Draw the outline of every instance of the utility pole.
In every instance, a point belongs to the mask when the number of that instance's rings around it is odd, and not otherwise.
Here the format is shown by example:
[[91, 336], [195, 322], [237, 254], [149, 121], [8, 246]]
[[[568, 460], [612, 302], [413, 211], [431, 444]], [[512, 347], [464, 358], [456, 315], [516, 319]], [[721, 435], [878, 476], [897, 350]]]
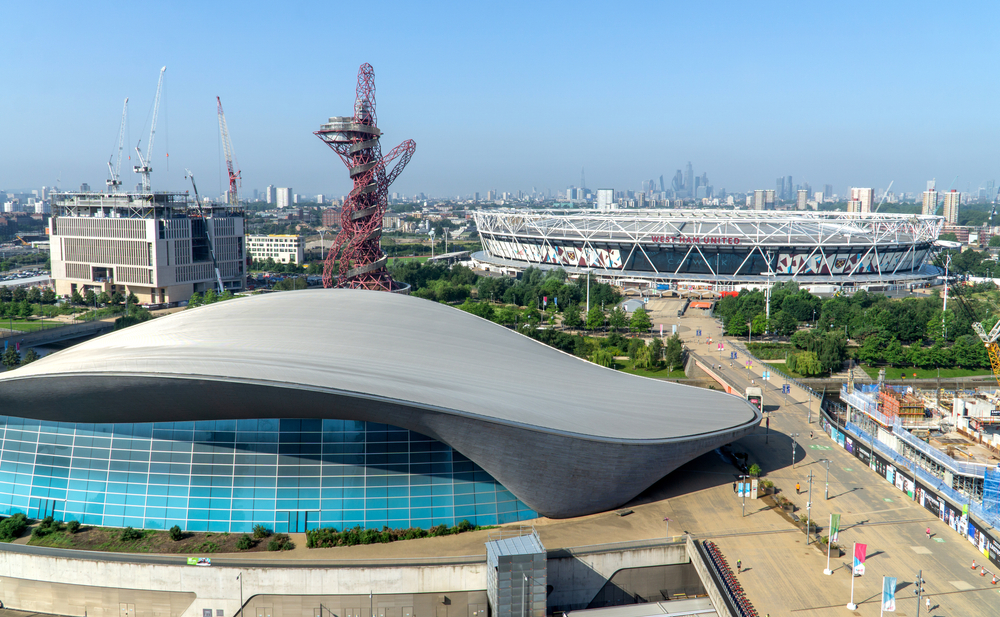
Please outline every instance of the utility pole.
[[950, 253], [945, 256], [946, 268], [946, 272], [944, 290], [943, 298], [942, 321], [943, 338], [946, 339], [947, 332], [946, 331], [946, 322], [945, 320], [947, 308], [949, 281], [949, 270], [952, 256]]
[[830, 459], [823, 459], [819, 462], [826, 462], [826, 472], [825, 493], [825, 500], [829, 500], [829, 475]]
[[792, 468], [794, 469], [795, 461], [795, 457], [797, 442], [796, 444], [795, 438], [800, 434], [796, 433], [792, 433], [790, 436], [792, 443]]

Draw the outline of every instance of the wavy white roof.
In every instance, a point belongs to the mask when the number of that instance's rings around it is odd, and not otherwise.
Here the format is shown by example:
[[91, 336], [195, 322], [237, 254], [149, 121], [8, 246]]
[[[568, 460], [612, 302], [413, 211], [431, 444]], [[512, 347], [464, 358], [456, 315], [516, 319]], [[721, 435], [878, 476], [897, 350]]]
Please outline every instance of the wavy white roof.
[[543, 431], [580, 436], [601, 441], [655, 442], [715, 433], [755, 421], [756, 410], [738, 397], [715, 391], [628, 375], [586, 362], [455, 308], [409, 296], [357, 290], [302, 290], [238, 299], [180, 312], [87, 341], [0, 376], [0, 393], [6, 381], [65, 375], [182, 377], [319, 390], [390, 399], [410, 406], [430, 409]]

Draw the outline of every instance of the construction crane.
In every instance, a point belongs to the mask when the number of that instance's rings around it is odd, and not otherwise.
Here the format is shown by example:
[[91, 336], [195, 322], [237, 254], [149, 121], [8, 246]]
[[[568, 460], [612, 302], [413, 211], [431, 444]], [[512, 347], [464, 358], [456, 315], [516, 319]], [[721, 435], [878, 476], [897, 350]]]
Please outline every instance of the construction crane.
[[145, 158], [143, 156], [138, 143], [135, 149], [140, 164], [133, 167], [134, 172], [140, 174], [142, 192], [150, 192], [151, 155], [154, 139], [164, 73], [166, 67], [164, 66], [160, 71], [156, 93], [154, 101], [150, 134], [148, 139]]
[[[122, 183], [120, 179], [120, 172], [124, 142], [126, 124], [128, 105], [128, 98], [126, 97], [124, 103], [117, 144], [117, 153], [112, 155], [108, 162], [110, 177], [106, 182], [109, 192], [113, 193], [117, 193]], [[117, 158], [113, 168], [111, 162], [111, 158]]]
[[190, 170], [186, 169], [187, 177], [191, 180], [195, 198], [195, 203], [198, 209], [202, 222], [202, 226], [208, 245], [211, 258], [216, 279], [218, 294], [224, 293], [224, 287], [221, 278], [221, 274], [217, 262], [214, 249], [214, 245], [211, 234], [209, 231], [209, 221], [204, 215], [200, 199], [193, 174]]
[[241, 171], [237, 169], [234, 173], [234, 163], [238, 169], [238, 164], [235, 161], [235, 157], [231, 142], [221, 101], [217, 95], [219, 125], [222, 144], [227, 165], [229, 182], [229, 190], [227, 199], [227, 203], [231, 206], [239, 206], [238, 191], [238, 185], [241, 185]]
[[[1000, 320], [987, 332], [983, 321], [976, 319], [975, 313], [962, 292], [957, 287], [952, 290], [952, 296], [956, 299], [971, 323], [971, 327], [986, 347], [993, 375], [1000, 387], [1000, 344], [998, 340], [1000, 336]], [[945, 285], [946, 297], [947, 297], [948, 282], [946, 277]]]

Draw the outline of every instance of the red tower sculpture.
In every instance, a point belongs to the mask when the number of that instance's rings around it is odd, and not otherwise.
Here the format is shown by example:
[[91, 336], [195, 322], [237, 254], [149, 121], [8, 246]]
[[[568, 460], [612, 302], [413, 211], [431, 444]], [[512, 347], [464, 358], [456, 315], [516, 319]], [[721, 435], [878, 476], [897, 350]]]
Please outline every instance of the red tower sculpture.
[[[366, 63], [359, 68], [354, 117], [331, 117], [315, 134], [334, 150], [349, 169], [354, 186], [343, 206], [341, 217], [341, 229], [325, 258], [323, 278], [324, 287], [358, 288], [391, 291], [393, 283], [385, 267], [387, 259], [380, 246], [383, 218], [388, 202], [388, 188], [407, 164], [415, 151], [415, 142], [407, 139], [383, 157], [379, 141], [381, 133], [377, 126], [374, 73], [372, 66]], [[339, 255], [339, 273], [334, 272]], [[389, 165], [395, 160], [395, 164], [390, 170]]]

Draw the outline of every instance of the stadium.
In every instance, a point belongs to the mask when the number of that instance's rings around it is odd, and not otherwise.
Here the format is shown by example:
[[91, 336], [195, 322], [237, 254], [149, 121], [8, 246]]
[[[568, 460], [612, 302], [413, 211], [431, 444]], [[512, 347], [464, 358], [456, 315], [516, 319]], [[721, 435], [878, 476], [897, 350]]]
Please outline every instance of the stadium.
[[79, 520], [85, 524], [160, 529], [177, 525], [189, 531], [247, 532], [258, 522], [279, 532], [299, 532], [318, 527], [423, 528], [462, 521], [488, 526], [545, 516], [568, 517], [610, 510], [625, 503], [687, 461], [756, 430], [762, 413], [743, 399], [720, 392], [633, 376], [592, 364], [460, 310], [416, 297], [364, 290], [326, 289], [279, 293], [222, 302], [161, 317], [76, 345], [0, 376], [0, 513]]
[[722, 292], [762, 286], [778, 281], [793, 280], [815, 292], [829, 292], [845, 287], [853, 289], [891, 289], [925, 285], [939, 275], [939, 269], [929, 264], [944, 218], [926, 215], [718, 210], [574, 210], [522, 211], [486, 210], [474, 214], [484, 250], [471, 256], [476, 265], [488, 270], [515, 273], [528, 267], [563, 268], [575, 275], [589, 271], [601, 279], [625, 287], [650, 287], [660, 289], [696, 288]]

